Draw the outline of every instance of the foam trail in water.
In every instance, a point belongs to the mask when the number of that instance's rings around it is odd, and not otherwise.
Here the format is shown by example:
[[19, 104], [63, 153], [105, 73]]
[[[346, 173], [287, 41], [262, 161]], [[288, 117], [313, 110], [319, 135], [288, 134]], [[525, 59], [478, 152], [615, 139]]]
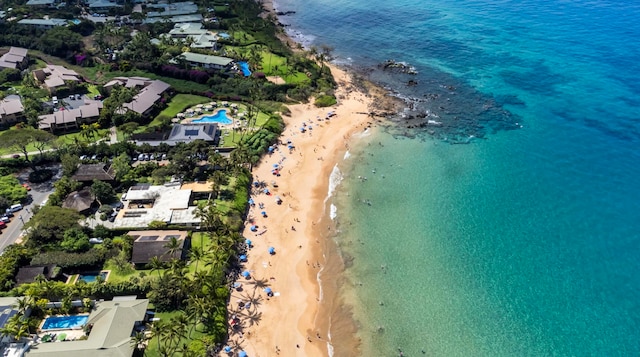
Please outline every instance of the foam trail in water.
[[333, 204], [331, 204], [330, 207], [330, 215], [331, 220], [335, 220], [335, 219], [337, 216], [337, 207]]
[[343, 176], [336, 163], [330, 175], [329, 180], [328, 192], [327, 197], [324, 202], [326, 202], [328, 198], [332, 196], [336, 189], [343, 179]]
[[345, 160], [351, 157], [351, 155], [349, 151], [346, 151], [344, 155], [343, 160]]

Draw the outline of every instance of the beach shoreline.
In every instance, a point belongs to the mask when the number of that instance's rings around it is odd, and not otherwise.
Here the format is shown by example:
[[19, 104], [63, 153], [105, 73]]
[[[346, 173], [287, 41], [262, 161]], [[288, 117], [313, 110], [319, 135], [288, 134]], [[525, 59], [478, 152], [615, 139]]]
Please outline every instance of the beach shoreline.
[[[329, 63], [330, 69], [337, 83], [336, 94], [339, 104], [328, 108], [318, 108], [309, 103], [289, 105], [290, 115], [282, 115], [286, 126], [274, 151], [264, 156], [251, 172], [258, 185], [254, 186], [251, 197], [255, 204], [250, 208], [243, 236], [252, 242], [244, 267], [251, 278], [240, 277], [241, 289], [233, 291], [229, 304], [229, 315], [239, 317], [241, 329], [230, 328], [229, 345], [239, 351], [243, 350], [250, 356], [331, 356], [334, 350], [349, 351], [348, 355], [358, 355], [357, 325], [346, 306], [340, 301], [338, 283], [342, 276], [344, 266], [333, 238], [335, 229], [327, 205], [331, 174], [337, 164], [342, 162], [356, 134], [369, 129], [380, 121], [371, 114], [381, 111], [396, 111], [398, 102], [383, 90], [359, 78], [354, 79], [355, 74]], [[262, 4], [271, 13], [275, 14], [272, 3], [268, 0]], [[286, 41], [295, 49], [294, 41], [287, 37]], [[251, 307], [239, 307], [249, 301]], [[272, 296], [266, 294], [270, 288]], [[331, 334], [336, 328], [340, 332]]]

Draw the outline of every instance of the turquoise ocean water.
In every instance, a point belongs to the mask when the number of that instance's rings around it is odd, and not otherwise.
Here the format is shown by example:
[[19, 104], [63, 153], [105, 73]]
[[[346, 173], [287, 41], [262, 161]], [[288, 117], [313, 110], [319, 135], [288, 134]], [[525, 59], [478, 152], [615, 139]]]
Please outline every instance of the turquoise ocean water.
[[[278, 10], [297, 12], [280, 20], [305, 44], [334, 46], [338, 62], [366, 70], [391, 57], [414, 66], [419, 74], [412, 76], [372, 70], [370, 76], [412, 103], [405, 115], [426, 115], [440, 125], [417, 129], [387, 128], [363, 137], [339, 167], [345, 177], [331, 202], [337, 206], [337, 224], [342, 232], [335, 238], [348, 264], [342, 295], [353, 305], [365, 356], [395, 356], [399, 347], [410, 356], [492, 356], [640, 356], [640, 46], [640, 1], [428, 0], [278, 0]], [[419, 81], [417, 86], [407, 87], [407, 78]]]

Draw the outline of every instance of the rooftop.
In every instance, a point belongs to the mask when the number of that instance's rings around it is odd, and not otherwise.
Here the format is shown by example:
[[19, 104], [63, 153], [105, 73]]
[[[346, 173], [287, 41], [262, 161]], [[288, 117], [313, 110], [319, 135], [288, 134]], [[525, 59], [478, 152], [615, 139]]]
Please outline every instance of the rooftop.
[[42, 343], [32, 346], [26, 356], [56, 357], [60, 356], [71, 357], [116, 357], [131, 356], [135, 347], [131, 343], [131, 335], [136, 322], [144, 320], [148, 305], [148, 300], [143, 299], [139, 300], [124, 300], [97, 302], [95, 310], [90, 314], [87, 324], [92, 324], [93, 326], [87, 340], [80, 340], [57, 343]]
[[198, 63], [203, 64], [211, 64], [221, 66], [226, 66], [233, 62], [233, 59], [226, 57], [199, 54], [190, 52], [184, 52], [180, 55], [184, 57], [186, 61]]
[[49, 18], [51, 19], [23, 19], [17, 22], [20, 24], [28, 25], [45, 26], [63, 26], [67, 24], [67, 20], [54, 18]]
[[21, 99], [18, 95], [10, 95], [0, 100], [0, 117], [7, 115], [15, 114], [23, 112], [24, 108], [22, 104]]
[[79, 212], [88, 210], [95, 201], [95, 199], [89, 188], [85, 186], [85, 188], [79, 191], [75, 191], [69, 194], [65, 199], [62, 205], [63, 208], [73, 209]]
[[112, 167], [109, 165], [101, 163], [102, 164], [80, 164], [76, 172], [71, 178], [77, 181], [84, 182], [96, 180], [105, 181], [111, 181], [115, 179], [115, 173]]
[[174, 124], [170, 132], [142, 134], [133, 135], [132, 139], [137, 145], [148, 144], [154, 146], [164, 143], [173, 146], [179, 143], [188, 143], [197, 140], [203, 140], [207, 142], [215, 142], [217, 137], [218, 127], [216, 123], [209, 123], [205, 124]]
[[180, 249], [183, 249], [187, 235], [187, 231], [169, 230], [164, 231], [156, 230], [151, 231], [131, 231], [126, 234], [134, 238], [131, 262], [135, 264], [146, 264], [154, 257], [158, 257], [160, 261], [166, 262], [174, 259], [181, 259], [184, 252], [176, 252], [172, 255], [167, 254], [169, 250], [165, 247], [172, 238], [176, 238], [180, 245]]

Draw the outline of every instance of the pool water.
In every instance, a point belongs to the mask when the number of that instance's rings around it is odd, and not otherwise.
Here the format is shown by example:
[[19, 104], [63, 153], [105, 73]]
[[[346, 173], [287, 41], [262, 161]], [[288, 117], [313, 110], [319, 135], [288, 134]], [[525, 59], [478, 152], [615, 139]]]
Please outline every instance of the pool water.
[[99, 273], [88, 273], [80, 274], [77, 280], [78, 281], [82, 280], [88, 283], [90, 283], [95, 282], [98, 276], [102, 276], [103, 280], [106, 281], [108, 273], [106, 272], [101, 272]]
[[68, 329], [71, 329], [85, 325], [88, 319], [89, 315], [76, 315], [72, 316], [51, 316], [46, 318], [40, 330]]
[[192, 123], [212, 123], [227, 124], [231, 124], [232, 120], [228, 117], [226, 115], [226, 110], [223, 109], [218, 111], [215, 115], [210, 115], [201, 117], [200, 119], [194, 120], [193, 119]]

